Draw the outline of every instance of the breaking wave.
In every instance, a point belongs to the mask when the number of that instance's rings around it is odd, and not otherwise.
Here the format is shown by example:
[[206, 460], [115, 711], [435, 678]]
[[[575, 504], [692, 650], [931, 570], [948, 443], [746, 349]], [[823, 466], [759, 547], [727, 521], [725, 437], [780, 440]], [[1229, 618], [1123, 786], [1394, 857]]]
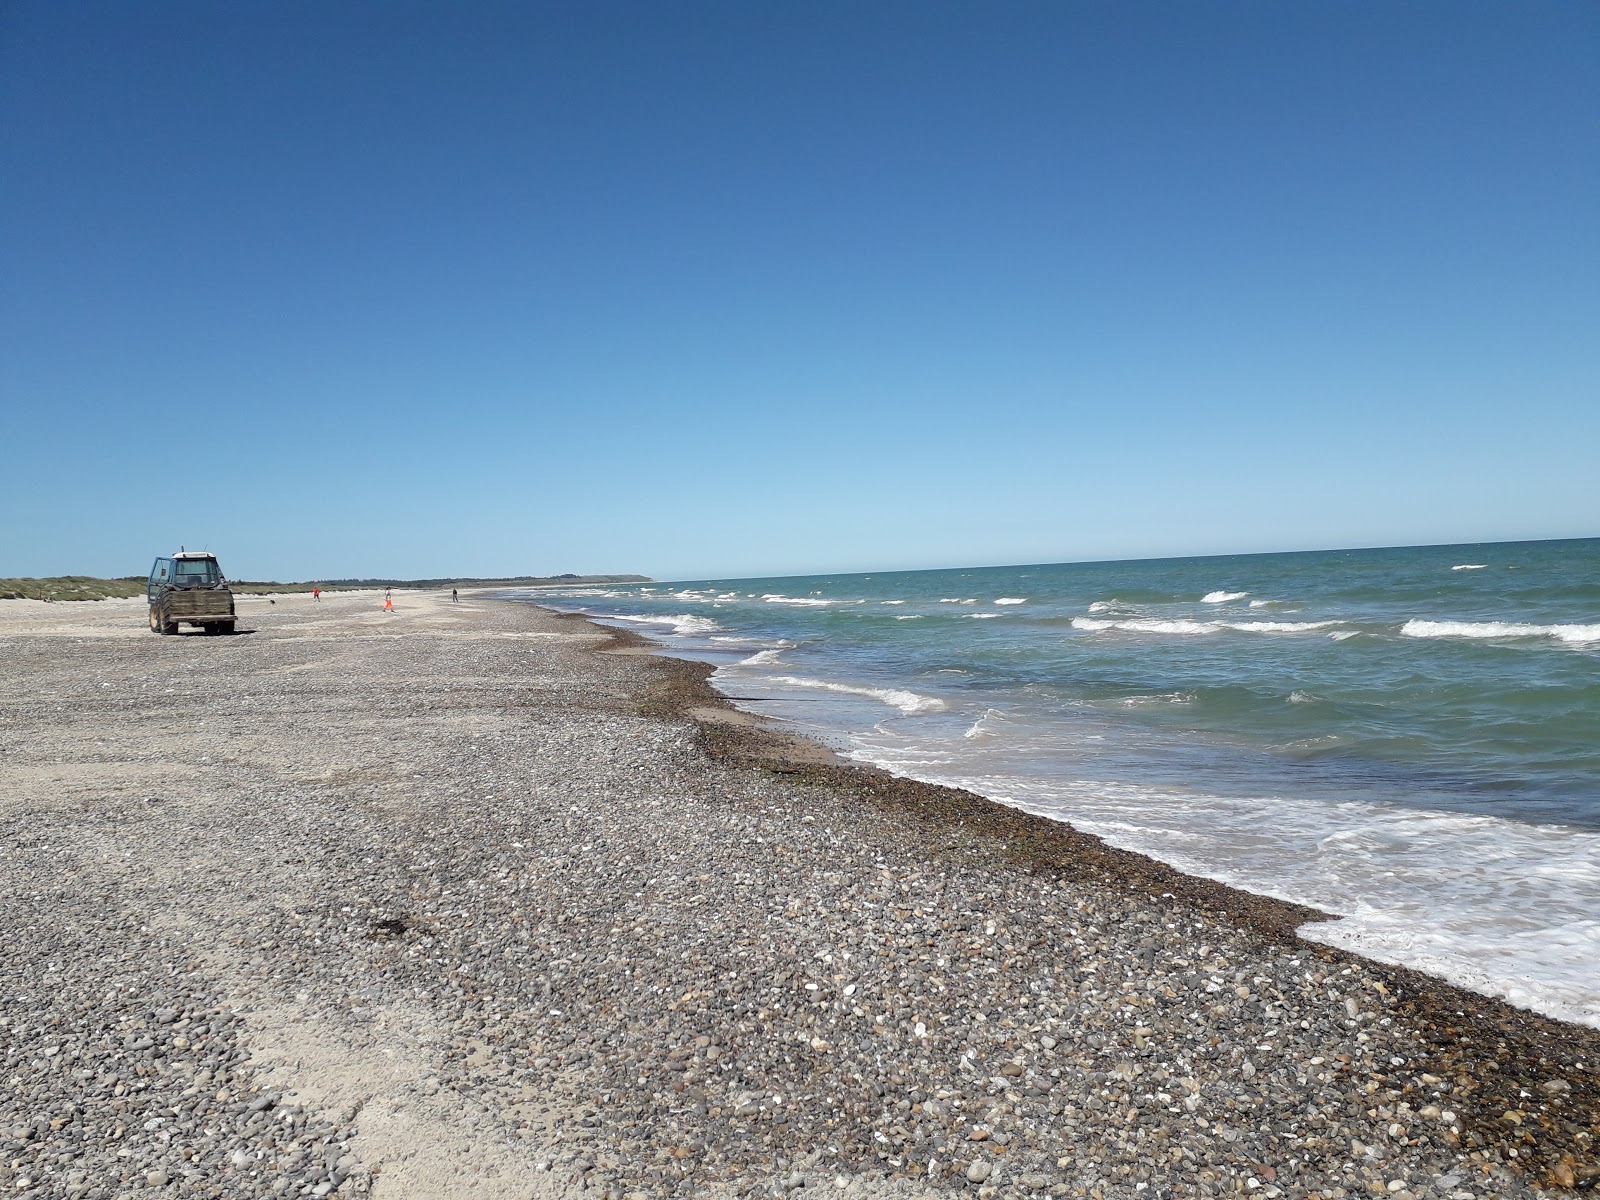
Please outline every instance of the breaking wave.
[[642, 624], [669, 625], [673, 633], [682, 636], [720, 631], [723, 627], [710, 619], [687, 614], [667, 615], [632, 615], [618, 614], [614, 615], [594, 614], [606, 620], [616, 620]]
[[1334, 627], [1342, 623], [1334, 620], [1301, 622], [1261, 621], [1204, 621], [1185, 619], [1138, 618], [1115, 620], [1076, 617], [1071, 620], [1072, 627], [1087, 632], [1119, 631], [1126, 632], [1183, 635], [1208, 635], [1230, 630], [1249, 633], [1288, 634], [1311, 632]]
[[1534, 624], [1502, 622], [1437, 621], [1413, 619], [1406, 622], [1401, 631], [1403, 636], [1418, 638], [1508, 639], [1551, 638], [1569, 644], [1600, 643], [1600, 624]]
[[947, 706], [943, 700], [900, 689], [858, 686], [802, 677], [785, 676], [773, 678], [772, 682], [793, 687], [821, 690], [836, 693], [862, 696], [876, 700], [895, 708], [906, 714], [931, 713], [945, 710]]

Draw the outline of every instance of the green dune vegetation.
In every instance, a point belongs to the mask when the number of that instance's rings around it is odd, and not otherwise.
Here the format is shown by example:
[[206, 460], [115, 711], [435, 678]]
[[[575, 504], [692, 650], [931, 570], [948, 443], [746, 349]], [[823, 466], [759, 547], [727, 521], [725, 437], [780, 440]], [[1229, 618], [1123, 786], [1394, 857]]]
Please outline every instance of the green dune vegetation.
[[[316, 585], [327, 591], [373, 588], [522, 587], [651, 582], [649, 577], [638, 575], [566, 575], [553, 576], [527, 576], [490, 579], [470, 577], [457, 577], [415, 580], [393, 579], [345, 579], [322, 581], [292, 582], [229, 580], [235, 593], [255, 594], [309, 592]], [[26, 599], [56, 601], [93, 600], [142, 596], [146, 589], [146, 576], [107, 578], [72, 576], [0, 578], [0, 599]]]

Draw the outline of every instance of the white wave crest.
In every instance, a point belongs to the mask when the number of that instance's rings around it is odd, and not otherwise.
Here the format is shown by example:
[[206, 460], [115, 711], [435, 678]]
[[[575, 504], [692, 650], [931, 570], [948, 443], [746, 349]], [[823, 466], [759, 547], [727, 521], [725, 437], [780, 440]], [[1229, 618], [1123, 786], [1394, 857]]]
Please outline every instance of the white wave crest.
[[1360, 630], [1341, 630], [1330, 633], [1327, 635], [1331, 640], [1338, 641], [1343, 641], [1358, 636]]
[[625, 615], [619, 614], [602, 616], [607, 620], [620, 620], [634, 623], [666, 625], [671, 627], [674, 634], [683, 636], [720, 630], [724, 628], [713, 620], [688, 614], [668, 615]]
[[1308, 704], [1320, 702], [1322, 698], [1314, 694], [1301, 690], [1296, 690], [1291, 692], [1287, 698], [1287, 702], [1291, 704]]
[[969, 619], [997, 619], [1002, 614], [990, 613], [972, 613], [963, 615]]
[[746, 659], [742, 660], [740, 665], [762, 665], [776, 663], [783, 652], [779, 649], [769, 649], [760, 651]]
[[870, 698], [899, 709], [906, 714], [928, 713], [942, 711], [948, 706], [943, 700], [918, 694], [904, 689], [878, 688], [851, 685], [801, 677], [785, 677], [775, 677], [771, 682], [801, 688], [807, 688]]
[[1112, 611], [1124, 607], [1119, 600], [1113, 599], [1105, 601], [1097, 601], [1090, 604], [1088, 610], [1091, 613]]
[[955, 604], [975, 604], [979, 601], [974, 598], [941, 598], [938, 603]]
[[886, 600], [879, 602], [882, 604], [887, 606], [896, 605], [904, 605], [907, 601], [899, 599], [895, 599], [893, 600]]
[[821, 607], [842, 603], [842, 601], [807, 597], [796, 598], [777, 594], [766, 594], [759, 598], [768, 603], [804, 607]]
[[1486, 569], [1487, 564], [1460, 564], [1451, 567], [1451, 571], [1473, 570]]
[[1072, 627], [1088, 632], [1101, 632], [1111, 630], [1126, 632], [1183, 635], [1210, 635], [1229, 630], [1248, 633], [1281, 634], [1293, 634], [1317, 631], [1339, 625], [1337, 621], [1294, 622], [1248, 621], [1233, 622], [1180, 619], [1137, 618], [1121, 620], [1111, 620], [1077, 617], [1071, 620]]
[[1027, 598], [1003, 597], [994, 600], [993, 603], [998, 606], [1018, 605], [1027, 603]]
[[1414, 619], [1406, 622], [1400, 631], [1404, 637], [1423, 638], [1505, 639], [1550, 638], [1569, 644], [1586, 644], [1600, 642], [1600, 624], [1534, 624], [1502, 622], [1433, 621]]
[[922, 619], [922, 614], [911, 614], [909, 615], [899, 615], [895, 616], [895, 619], [904, 621], [909, 620], [915, 620]]
[[1244, 598], [1250, 594], [1244, 591], [1236, 592], [1230, 592], [1218, 590], [1208, 593], [1202, 597], [1202, 603], [1215, 604]]
[[1341, 623], [1334, 620], [1300, 622], [1270, 621], [1249, 621], [1225, 623], [1228, 628], [1243, 632], [1280, 633], [1296, 633], [1309, 632], [1333, 627]]
[[1005, 723], [1004, 714], [997, 708], [988, 708], [962, 736], [966, 739], [972, 740], [995, 736], [997, 726]]

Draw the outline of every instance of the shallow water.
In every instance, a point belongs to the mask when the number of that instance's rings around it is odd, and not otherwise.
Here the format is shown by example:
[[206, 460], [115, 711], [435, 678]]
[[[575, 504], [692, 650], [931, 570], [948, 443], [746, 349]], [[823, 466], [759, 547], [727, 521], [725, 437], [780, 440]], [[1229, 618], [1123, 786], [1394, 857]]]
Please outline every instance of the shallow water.
[[716, 663], [715, 684], [745, 707], [798, 722], [854, 757], [927, 780], [963, 786], [1212, 878], [1339, 913], [1343, 920], [1307, 927], [1306, 935], [1420, 968], [1537, 1010], [1600, 1027], [1600, 539], [831, 576], [541, 591], [529, 598], [634, 627], [680, 654]]

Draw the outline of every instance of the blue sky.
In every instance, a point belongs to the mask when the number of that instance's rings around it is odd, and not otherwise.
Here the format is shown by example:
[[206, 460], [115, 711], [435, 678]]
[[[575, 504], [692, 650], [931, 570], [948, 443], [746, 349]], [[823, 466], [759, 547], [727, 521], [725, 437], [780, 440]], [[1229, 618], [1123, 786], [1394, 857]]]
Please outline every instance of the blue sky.
[[239, 578], [629, 571], [681, 578], [1600, 535], [1600, 6], [1583, 3], [591, 3], [10, 3], [0, 7], [0, 404], [6, 498], [0, 574], [141, 573], [157, 552], [208, 543]]

